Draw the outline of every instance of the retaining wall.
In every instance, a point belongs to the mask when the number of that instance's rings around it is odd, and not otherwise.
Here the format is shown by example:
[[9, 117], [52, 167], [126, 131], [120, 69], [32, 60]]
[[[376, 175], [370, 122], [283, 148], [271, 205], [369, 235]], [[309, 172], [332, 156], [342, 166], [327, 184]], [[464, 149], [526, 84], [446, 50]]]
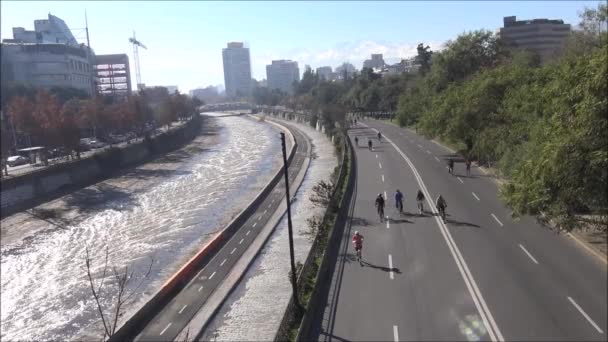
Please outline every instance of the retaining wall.
[[182, 126], [148, 139], [119, 148], [111, 148], [87, 158], [54, 165], [14, 178], [4, 179], [0, 182], [1, 190], [1, 207], [0, 216], [4, 217], [13, 213], [24, 210], [64, 194], [68, 190], [74, 190], [94, 183], [111, 176], [115, 172], [126, 166], [138, 164], [148, 161], [158, 154], [165, 153], [177, 148], [190, 141], [201, 132], [201, 116], [196, 116]]

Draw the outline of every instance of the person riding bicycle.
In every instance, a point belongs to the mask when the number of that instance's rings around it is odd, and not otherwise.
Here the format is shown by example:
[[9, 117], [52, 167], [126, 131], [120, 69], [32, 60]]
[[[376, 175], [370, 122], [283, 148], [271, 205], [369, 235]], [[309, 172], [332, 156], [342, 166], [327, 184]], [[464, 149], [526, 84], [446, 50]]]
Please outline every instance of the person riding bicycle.
[[448, 167], [449, 173], [453, 175], [454, 161], [453, 159], [449, 159], [448, 162]]
[[384, 212], [385, 202], [384, 197], [381, 195], [383, 194], [378, 194], [375, 201], [375, 206], [377, 207], [378, 213], [381, 219], [382, 220], [384, 216]]
[[378, 132], [377, 137], [378, 135], [378, 140], [381, 141], [382, 136], [380, 132]]
[[395, 193], [395, 202], [396, 208], [400, 211], [398, 212], [403, 212], [403, 201], [404, 197], [402, 193], [401, 193], [399, 189], [397, 189]]
[[424, 210], [423, 208], [423, 204], [425, 197], [422, 191], [419, 189], [416, 196], [417, 204], [418, 202], [419, 213], [422, 214]]
[[363, 244], [363, 236], [357, 231], [356, 230], [353, 236], [352, 241], [352, 242], [354, 245], [355, 250], [357, 255], [357, 258], [360, 262], [361, 257], [361, 253]]
[[445, 200], [442, 196], [443, 195], [439, 195], [436, 200], [436, 206], [440, 213], [443, 219], [445, 220], [445, 209], [447, 208], [447, 204]]
[[368, 146], [369, 150], [372, 150], [372, 140], [370, 139], [368, 139]]

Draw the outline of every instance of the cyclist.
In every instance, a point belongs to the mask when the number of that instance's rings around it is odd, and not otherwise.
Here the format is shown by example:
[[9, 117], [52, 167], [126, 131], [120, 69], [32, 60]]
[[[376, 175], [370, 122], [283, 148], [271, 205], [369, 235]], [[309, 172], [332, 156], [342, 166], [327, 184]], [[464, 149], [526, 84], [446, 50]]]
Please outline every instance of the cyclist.
[[404, 197], [402, 193], [401, 193], [399, 189], [397, 189], [395, 193], [395, 203], [397, 210], [398, 208], [399, 213], [403, 213], [403, 203]]
[[354, 244], [355, 252], [356, 250], [357, 261], [361, 263], [362, 256], [363, 236], [357, 231], [356, 230], [352, 239], [352, 243]]
[[373, 150], [372, 143], [371, 139], [368, 139], [368, 148], [371, 152]]
[[443, 195], [439, 195], [436, 200], [436, 207], [439, 212], [439, 213], [445, 223], [446, 218], [446, 214], [445, 209], [447, 208], [447, 204], [445, 200], [442, 196]]
[[448, 164], [448, 169], [449, 173], [453, 175], [454, 162], [453, 159], [449, 159]]
[[380, 132], [378, 132], [377, 137], [378, 135], [378, 140], [381, 141], [382, 136]]
[[378, 194], [375, 201], [375, 206], [377, 207], [378, 215], [379, 213], [380, 221], [382, 222], [384, 218], [384, 211], [385, 201], [383, 196], [381, 195], [383, 194]]
[[419, 189], [416, 196], [417, 203], [419, 211], [419, 214], [422, 215], [424, 211], [423, 206], [423, 202], [425, 198], [423, 192]]

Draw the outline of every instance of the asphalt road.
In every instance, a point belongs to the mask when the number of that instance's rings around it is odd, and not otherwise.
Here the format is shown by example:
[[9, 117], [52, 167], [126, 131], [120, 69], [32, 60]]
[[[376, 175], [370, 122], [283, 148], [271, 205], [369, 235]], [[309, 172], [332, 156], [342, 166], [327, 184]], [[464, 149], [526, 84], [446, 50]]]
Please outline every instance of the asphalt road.
[[[216, 255], [167, 305], [144, 329], [134, 340], [139, 341], [173, 341], [180, 332], [204, 304], [214, 290], [223, 280], [233, 266], [260, 232], [281, 202], [285, 200], [285, 185], [283, 177], [273, 190], [256, 210]], [[303, 165], [305, 159], [310, 153], [311, 149], [307, 140], [300, 131], [284, 123], [289, 127], [297, 142], [296, 153], [289, 167], [289, 181], [291, 186], [296, 176]]]
[[[359, 137], [359, 145], [356, 151], [358, 177], [350, 225], [345, 230], [329, 287], [324, 312], [318, 313], [311, 338], [325, 341], [462, 340], [528, 341], [533, 340], [594, 341], [607, 339], [607, 278], [606, 264], [564, 235], [558, 235], [542, 227], [530, 216], [516, 221], [510, 218], [510, 211], [498, 200], [498, 186], [478, 168], [472, 167], [471, 176], [466, 177], [464, 163], [456, 161], [454, 177], [448, 174], [446, 159], [456, 157], [446, 149], [407, 130], [378, 121], [366, 121], [348, 132], [351, 138]], [[364, 235], [363, 264], [356, 263], [350, 239], [356, 229]], [[444, 225], [430, 205], [441, 192], [447, 202], [447, 221]], [[379, 192], [388, 197], [385, 222], [381, 222], [374, 206], [374, 199]], [[418, 215], [414, 197], [418, 189], [422, 189], [427, 198], [424, 215]], [[395, 210], [394, 193], [397, 188], [405, 194], [404, 216]], [[375, 129], [379, 129], [391, 141], [378, 142]], [[367, 138], [373, 139], [374, 151], [368, 151]]]

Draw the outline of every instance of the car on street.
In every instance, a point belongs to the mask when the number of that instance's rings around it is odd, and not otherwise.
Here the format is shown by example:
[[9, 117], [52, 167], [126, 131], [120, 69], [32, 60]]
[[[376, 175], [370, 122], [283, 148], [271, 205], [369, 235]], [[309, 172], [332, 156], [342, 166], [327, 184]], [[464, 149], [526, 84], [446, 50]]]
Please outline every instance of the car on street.
[[15, 156], [11, 156], [7, 158], [7, 162], [8, 166], [15, 167], [13, 166], [23, 165], [29, 163], [29, 158], [24, 157], [19, 155]]

